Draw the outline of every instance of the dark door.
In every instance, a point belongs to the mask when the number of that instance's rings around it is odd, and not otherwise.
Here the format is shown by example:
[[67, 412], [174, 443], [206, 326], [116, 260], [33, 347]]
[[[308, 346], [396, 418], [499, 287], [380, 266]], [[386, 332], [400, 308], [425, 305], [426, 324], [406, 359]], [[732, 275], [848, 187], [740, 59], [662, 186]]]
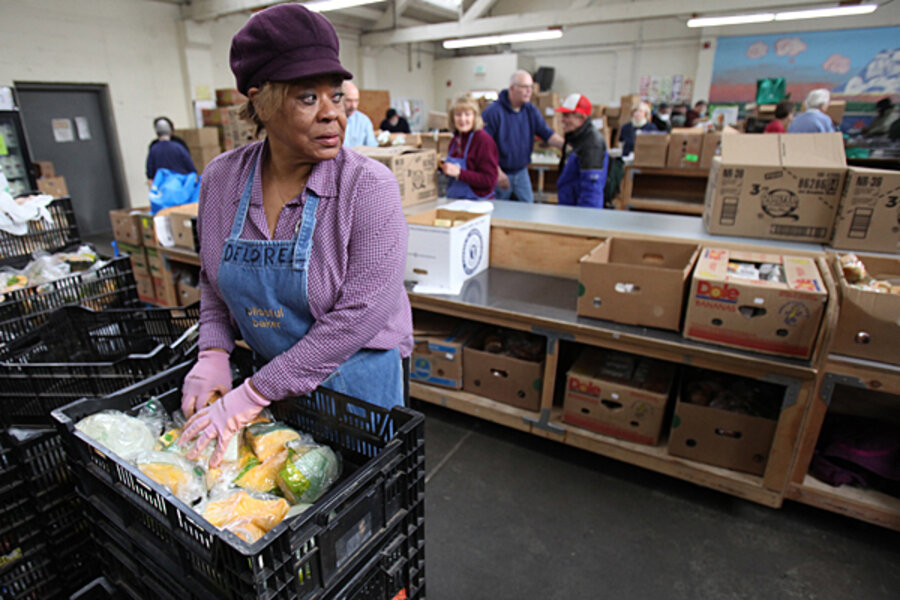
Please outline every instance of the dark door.
[[36, 161], [52, 161], [56, 174], [65, 177], [68, 190], [74, 205], [79, 231], [83, 237], [111, 230], [108, 211], [125, 206], [125, 190], [114, 127], [105, 85], [84, 85], [15, 83], [15, 88], [28, 139], [32, 157]]

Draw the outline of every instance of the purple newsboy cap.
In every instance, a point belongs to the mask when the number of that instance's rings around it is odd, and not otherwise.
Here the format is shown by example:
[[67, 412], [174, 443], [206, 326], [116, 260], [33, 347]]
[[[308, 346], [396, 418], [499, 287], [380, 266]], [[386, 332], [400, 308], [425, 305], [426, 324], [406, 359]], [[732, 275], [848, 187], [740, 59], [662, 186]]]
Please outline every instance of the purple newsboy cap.
[[250, 87], [259, 87], [267, 81], [285, 81], [321, 75], [334, 75], [351, 80], [352, 74], [342, 67], [339, 58], [339, 42], [334, 27], [325, 17], [298, 4], [289, 3], [268, 8], [253, 15], [246, 24], [233, 38], [230, 53], [230, 66], [235, 76], [237, 89], [246, 95]]

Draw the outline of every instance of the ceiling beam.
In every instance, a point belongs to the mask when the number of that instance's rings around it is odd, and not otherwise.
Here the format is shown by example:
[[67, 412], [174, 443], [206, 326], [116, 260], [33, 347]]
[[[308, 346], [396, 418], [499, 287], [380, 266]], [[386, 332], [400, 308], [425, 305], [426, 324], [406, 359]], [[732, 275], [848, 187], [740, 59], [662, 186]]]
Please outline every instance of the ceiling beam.
[[[644, 0], [639, 2], [628, 2], [561, 11], [557, 10], [483, 18], [468, 22], [460, 21], [398, 29], [392, 31], [366, 33], [361, 36], [361, 45], [376, 46], [431, 41], [557, 27], [635, 21], [639, 20], [689, 16], [694, 13], [719, 14], [738, 11], [748, 12], [746, 0], [682, 0], [676, 3], [669, 0]], [[755, 12], [767, 9], [821, 4], [822, 0], [755, 0], [749, 12]]]
[[461, 18], [462, 22], [467, 23], [479, 18], [482, 16], [493, 7], [497, 0], [476, 0], [464, 14]]
[[274, 3], [273, 0], [193, 0], [190, 4], [182, 7], [182, 14], [183, 18], [198, 21], [202, 21], [214, 19], [219, 17], [253, 10], [265, 7]]
[[409, 4], [411, 0], [391, 0], [388, 7], [372, 27], [375, 30], [381, 30], [396, 27]]

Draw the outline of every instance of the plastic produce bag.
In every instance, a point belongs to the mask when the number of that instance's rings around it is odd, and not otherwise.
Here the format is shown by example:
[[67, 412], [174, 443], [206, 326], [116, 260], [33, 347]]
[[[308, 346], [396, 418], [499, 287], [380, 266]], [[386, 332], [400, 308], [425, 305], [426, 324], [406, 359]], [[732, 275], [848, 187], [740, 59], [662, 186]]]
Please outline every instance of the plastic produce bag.
[[301, 439], [287, 443], [287, 459], [279, 473], [278, 484], [283, 494], [292, 504], [303, 503], [313, 503], [321, 497], [340, 476], [341, 463], [339, 458], [330, 447], [317, 444], [308, 435]]
[[244, 490], [232, 491], [211, 495], [210, 501], [197, 509], [208, 522], [217, 528], [230, 531], [248, 543], [253, 543], [262, 537], [284, 519], [291, 507], [284, 499], [262, 494], [251, 494]]
[[202, 499], [206, 492], [205, 479], [205, 474], [200, 466], [174, 453], [161, 451], [150, 451], [138, 454], [134, 460], [139, 469], [154, 481], [168, 488], [174, 495], [187, 504], [193, 504]]
[[125, 460], [132, 460], [140, 453], [153, 450], [155, 443], [155, 437], [150, 429], [139, 419], [118, 411], [104, 411], [87, 417], [76, 423], [76, 429], [93, 439], [99, 442]]
[[197, 202], [199, 197], [200, 183], [200, 178], [197, 173], [183, 174], [176, 173], [168, 169], [157, 169], [149, 194], [151, 213], [155, 215], [161, 209]]
[[234, 479], [234, 484], [242, 488], [252, 491], [264, 493], [272, 493], [277, 492], [279, 485], [279, 473], [286, 461], [288, 454], [287, 448], [283, 448], [262, 461], [257, 455], [255, 465], [252, 460]]
[[301, 438], [300, 434], [283, 423], [275, 422], [273, 423], [262, 423], [249, 425], [245, 431], [245, 437], [256, 455], [263, 462], [272, 456], [284, 450], [287, 442]]
[[33, 285], [38, 285], [55, 281], [68, 276], [72, 273], [70, 264], [58, 256], [49, 254], [46, 250], [38, 250], [33, 253], [34, 259], [23, 269], [23, 273]]
[[13, 235], [25, 235], [28, 231], [28, 225], [30, 221], [42, 220], [50, 226], [53, 222], [50, 213], [46, 206], [55, 200], [52, 196], [44, 194], [17, 198], [13, 198], [5, 175], [0, 171], [0, 230]]

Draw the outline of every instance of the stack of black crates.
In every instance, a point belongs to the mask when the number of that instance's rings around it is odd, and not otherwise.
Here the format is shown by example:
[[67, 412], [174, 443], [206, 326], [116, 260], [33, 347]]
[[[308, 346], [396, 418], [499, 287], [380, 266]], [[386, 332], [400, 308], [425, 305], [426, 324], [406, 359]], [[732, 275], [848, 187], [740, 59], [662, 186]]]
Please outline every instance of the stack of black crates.
[[[185, 360], [194, 350], [189, 332], [199, 318], [199, 309], [141, 309], [128, 257], [114, 258], [99, 267], [52, 282], [7, 292], [0, 299], [0, 595], [1, 599], [66, 598], [99, 574], [99, 564], [83, 502], [76, 493], [73, 472], [69, 469], [61, 437], [53, 426], [50, 413], [55, 408], [81, 398], [119, 390]], [[0, 265], [23, 269], [36, 249], [51, 252], [72, 250], [81, 244], [70, 198], [60, 198], [47, 206], [53, 222], [32, 222], [26, 235], [17, 236], [0, 231]]]

